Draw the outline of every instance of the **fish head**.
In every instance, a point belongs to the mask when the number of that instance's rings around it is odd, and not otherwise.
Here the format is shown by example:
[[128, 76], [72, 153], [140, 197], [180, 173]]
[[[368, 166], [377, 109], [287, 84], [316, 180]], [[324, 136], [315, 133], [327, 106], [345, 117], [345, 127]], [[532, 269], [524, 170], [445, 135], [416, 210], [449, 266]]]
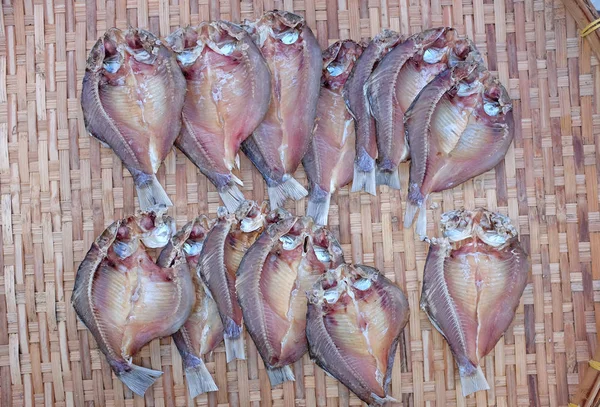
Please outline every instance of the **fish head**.
[[[199, 216], [191, 222], [186, 225], [182, 230], [183, 231], [181, 246], [185, 254], [186, 258], [197, 257], [200, 253], [203, 247], [203, 244], [210, 229], [210, 221], [204, 216]], [[175, 240], [174, 236], [173, 240]]]
[[504, 121], [508, 120], [512, 121], [512, 103], [509, 95], [504, 86], [500, 83], [498, 79], [491, 76], [488, 76], [484, 82], [483, 103], [483, 109], [487, 118], [493, 122]]
[[249, 46], [244, 42], [248, 35], [244, 29], [238, 25], [224, 21], [214, 21], [216, 22], [202, 23], [198, 28], [200, 41], [208, 46], [213, 51], [223, 56], [236, 57], [240, 57], [244, 49]]
[[323, 71], [322, 84], [327, 87], [333, 89], [339, 89], [343, 87], [353, 68], [355, 63], [362, 53], [364, 47], [351, 40], [338, 41], [325, 50], [322, 55], [323, 59]]
[[[271, 224], [279, 222], [279, 221], [293, 217], [293, 215], [285, 209], [281, 207], [279, 207], [267, 213], [266, 218], [266, 222], [267, 224]], [[268, 206], [263, 209], [264, 212], [268, 211]]]
[[235, 216], [240, 225], [240, 229], [244, 232], [247, 233], [255, 231], [263, 227], [265, 223], [266, 214], [263, 208], [259, 206], [255, 201], [250, 200], [246, 200], [241, 203], [235, 213]]
[[455, 41], [452, 47], [449, 57], [449, 66], [452, 67], [458, 63], [462, 61], [470, 62], [474, 62], [479, 64], [484, 65], [483, 57], [473, 42], [469, 39], [465, 38], [466, 39], [459, 39]]
[[303, 41], [302, 35], [306, 25], [305, 19], [300, 16], [286, 11], [274, 10], [266, 13], [254, 24], [250, 30], [253, 34], [254, 40], [260, 48], [267, 47], [263, 52], [275, 52], [287, 49], [290, 45], [298, 49]]
[[458, 38], [457, 32], [453, 29], [448, 27], [440, 27], [427, 30], [412, 37], [420, 49], [420, 51], [415, 58], [420, 63], [424, 65], [441, 63], [444, 64], [447, 62], [450, 51]]
[[507, 243], [512, 241], [512, 239], [517, 237], [517, 232], [508, 217], [502, 214], [488, 211], [482, 208], [474, 210], [475, 226], [474, 230], [478, 238], [487, 245], [497, 248], [504, 247]]
[[196, 63], [204, 48], [204, 44], [200, 40], [198, 31], [194, 28], [188, 25], [187, 27], [179, 28], [168, 36], [165, 40], [167, 44], [176, 55], [177, 61], [183, 72], [186, 73], [188, 69]]
[[311, 290], [307, 292], [308, 302], [323, 307], [324, 309], [335, 307], [339, 300], [346, 296], [344, 295], [347, 289], [347, 283], [344, 277], [351, 265], [345, 264], [340, 264], [337, 268], [329, 270], [317, 280]]
[[88, 61], [88, 69], [94, 69], [105, 77], [107, 81], [115, 82], [119, 82], [132, 73], [144, 73], [153, 72], [155, 68], [154, 64], [160, 53], [162, 44], [158, 38], [148, 31], [136, 28], [131, 28], [124, 31], [116, 28], [110, 28], [96, 44], [90, 54]]
[[163, 247], [168, 243], [175, 231], [175, 221], [170, 217], [165, 215], [166, 210], [166, 206], [155, 211], [142, 212], [135, 217], [135, 223], [137, 224], [139, 237], [146, 247], [153, 248], [158, 248]]
[[[308, 250], [308, 237], [313, 226], [314, 222], [312, 218], [305, 216], [301, 217], [297, 217], [293, 218], [294, 221], [288, 231], [279, 238], [280, 241], [284, 250], [292, 250], [296, 248], [300, 245], [303, 245], [304, 253]], [[287, 220], [289, 219], [285, 219], [279, 223], [288, 225]]]
[[443, 213], [441, 217], [441, 227], [443, 236], [451, 242], [458, 242], [469, 238], [473, 236], [473, 212], [461, 209], [459, 210], [455, 210]]
[[311, 234], [311, 238], [313, 249], [318, 260], [322, 263], [326, 265], [328, 269], [336, 268], [341, 264], [345, 262], [342, 248], [333, 234], [329, 229], [315, 225], [315, 227]]
[[375, 47], [380, 50], [380, 54], [383, 55], [393, 48], [398, 44], [404, 41], [404, 36], [392, 30], [387, 29], [383, 29], [379, 34], [375, 36], [371, 42]]

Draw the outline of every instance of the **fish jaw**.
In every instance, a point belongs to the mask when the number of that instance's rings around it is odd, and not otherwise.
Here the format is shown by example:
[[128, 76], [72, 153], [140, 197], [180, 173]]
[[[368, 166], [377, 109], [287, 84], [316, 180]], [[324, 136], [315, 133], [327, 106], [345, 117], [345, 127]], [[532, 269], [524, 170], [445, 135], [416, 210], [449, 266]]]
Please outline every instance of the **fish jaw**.
[[83, 84], [81, 100], [86, 127], [92, 135], [111, 147], [131, 172], [140, 172], [149, 176], [155, 173], [170, 150], [179, 132], [180, 124], [179, 115], [183, 105], [184, 93], [179, 91], [185, 86], [185, 81], [172, 53], [153, 34], [141, 29], [130, 29], [125, 31], [110, 29], [96, 44], [92, 50], [88, 59]]
[[221, 193], [237, 188], [236, 179], [232, 172], [241, 143], [250, 135], [262, 120], [268, 108], [270, 100], [270, 74], [268, 66], [259, 50], [245, 31], [237, 25], [222, 21], [218, 21], [178, 30], [166, 40], [177, 54], [178, 62], [187, 80], [187, 91], [182, 115], [183, 129], [175, 143], [209, 179]]
[[356, 122], [356, 141], [355, 178], [353, 186], [353, 191], [365, 190], [370, 193], [375, 194], [375, 181], [374, 174], [377, 155], [377, 145], [375, 136], [376, 132], [374, 119], [370, 116], [368, 98], [365, 90], [365, 86], [376, 65], [386, 53], [403, 40], [402, 36], [390, 30], [384, 30], [373, 39], [361, 54], [344, 86], [343, 95], [348, 108]]
[[118, 377], [138, 394], [142, 394], [161, 373], [133, 365], [130, 358], [143, 346], [152, 339], [170, 334], [178, 330], [189, 316], [193, 303], [189, 270], [185, 261], [176, 261], [172, 267], [160, 267], [151, 260], [142, 239], [156, 226], [156, 214], [143, 213], [112, 223], [95, 242], [78, 269], [72, 300], [73, 305], [78, 315], [90, 330]]
[[408, 302], [401, 290], [374, 269], [366, 266], [342, 264], [337, 268], [329, 271], [320, 278], [308, 294], [307, 333], [310, 354], [317, 364], [343, 383], [362, 400], [370, 404], [380, 404], [391, 399], [387, 395], [391, 374], [391, 370], [399, 336], [408, 320]]
[[[286, 182], [296, 170], [308, 148], [312, 135], [318, 98], [322, 65], [321, 50], [312, 32], [302, 17], [283, 11], [276, 11], [267, 13], [251, 26], [256, 41], [271, 70], [271, 102], [267, 113], [263, 121], [243, 145], [243, 150], [264, 177], [269, 187], [276, 187]], [[305, 194], [294, 194], [290, 190], [281, 192], [296, 199]]]
[[527, 256], [518, 241], [517, 234], [508, 217], [479, 208], [473, 211], [464, 210], [452, 211], [442, 215], [442, 238], [432, 240], [425, 267], [421, 307], [428, 315], [432, 323], [446, 339], [458, 364], [465, 395], [475, 391], [486, 389], [487, 384], [479, 366], [479, 361], [491, 351], [512, 322], [528, 278], [529, 266]]

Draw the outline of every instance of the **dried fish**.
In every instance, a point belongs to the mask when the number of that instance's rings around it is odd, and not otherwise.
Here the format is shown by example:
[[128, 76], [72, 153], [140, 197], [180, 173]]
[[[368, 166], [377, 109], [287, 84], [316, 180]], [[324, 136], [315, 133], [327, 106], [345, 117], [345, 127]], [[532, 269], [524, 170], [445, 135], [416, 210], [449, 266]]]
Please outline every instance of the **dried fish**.
[[529, 267], [527, 256], [518, 241], [517, 234], [508, 217], [482, 209], [471, 211], [462, 209], [442, 214], [441, 225], [443, 237], [439, 239], [432, 239], [424, 271], [421, 307], [428, 315], [432, 323], [448, 342], [458, 366], [464, 397], [476, 391], [490, 389], [478, 362], [492, 350], [511, 323], [527, 282]]
[[344, 264], [324, 274], [308, 294], [307, 335], [310, 354], [317, 364], [345, 385], [362, 400], [371, 405], [378, 405], [393, 400], [388, 394], [393, 363], [399, 338], [408, 320], [409, 311], [407, 298], [399, 288], [375, 269], [367, 266]]
[[176, 53], [178, 62], [187, 81], [187, 91], [181, 119], [183, 128], [175, 144], [200, 170], [216, 187], [228, 211], [234, 211], [245, 198], [236, 184], [243, 184], [232, 172], [234, 167], [239, 167], [238, 151], [242, 142], [253, 132], [263, 119], [269, 107], [271, 78], [269, 68], [260, 51], [246, 32], [240, 26], [224, 21], [202, 22], [198, 27], [179, 28], [165, 40]]
[[310, 190], [307, 215], [313, 217], [317, 224], [323, 225], [327, 223], [331, 195], [338, 189], [348, 184], [352, 179], [355, 154], [355, 132], [354, 121], [345, 104], [342, 94], [343, 87], [353, 67], [355, 62], [362, 52], [362, 46], [351, 40], [344, 40], [335, 43], [323, 52], [323, 73], [314, 136], [307, 153], [303, 159], [303, 165], [310, 183]]
[[270, 225], [246, 253], [238, 270], [236, 288], [246, 327], [253, 340], [267, 368], [267, 372], [272, 386], [295, 378], [289, 365], [300, 359], [307, 350], [306, 329], [307, 298], [305, 294], [328, 269], [336, 267], [344, 262], [342, 249], [330, 232], [323, 228], [314, 228], [311, 217], [289, 217], [275, 224]]
[[365, 86], [369, 77], [383, 56], [397, 45], [403, 41], [403, 37], [394, 31], [385, 29], [375, 37], [368, 45], [356, 63], [343, 89], [343, 96], [356, 124], [356, 154], [353, 179], [352, 192], [364, 190], [372, 195], [376, 195], [375, 160], [377, 156], [376, 131], [375, 122], [369, 111], [369, 102], [365, 90]]
[[182, 357], [189, 393], [192, 399], [202, 393], [219, 390], [204, 363], [203, 357], [214, 350], [222, 342], [224, 329], [218, 311], [217, 304], [196, 271], [202, 247], [210, 226], [209, 220], [205, 216], [201, 216], [186, 225], [171, 239], [169, 243], [161, 252], [157, 264], [162, 267], [169, 267], [179, 257], [183, 255], [187, 261], [195, 291], [195, 304], [189, 317], [183, 326], [172, 337]]
[[155, 174], [171, 148], [180, 128], [180, 118], [185, 92], [185, 80], [178, 66], [174, 55], [161, 41], [148, 31], [131, 28], [124, 31], [114, 28], [107, 31], [91, 50], [87, 63], [82, 88], [81, 103], [87, 130], [102, 143], [112, 148], [132, 175], [136, 186], [140, 206], [144, 211], [158, 204], [173, 205]]
[[369, 101], [370, 111], [376, 122], [378, 151], [377, 168], [377, 184], [399, 189], [401, 183], [397, 166], [409, 158], [409, 146], [405, 139], [404, 114], [423, 88], [440, 73], [464, 60], [483, 62], [481, 56], [469, 39], [459, 39], [456, 30], [446, 27], [427, 30], [412, 36], [389, 52], [381, 61], [371, 75], [366, 85], [366, 91]]
[[164, 246], [170, 238], [173, 225], [172, 219], [150, 212], [117, 221], [110, 225], [93, 244], [78, 269], [72, 297], [72, 303], [79, 317], [91, 332], [117, 377], [137, 394], [142, 395], [162, 373], [132, 363], [132, 357], [147, 343], [156, 338], [170, 335], [179, 330], [190, 314], [194, 301], [194, 294], [189, 269], [184, 258], [176, 257], [170, 267], [161, 267], [154, 263], [146, 250], [147, 245], [155, 247]]
[[254, 201], [244, 201], [234, 214], [229, 214], [224, 206], [218, 209], [218, 218], [205, 239], [198, 263], [198, 272], [216, 302], [224, 328], [224, 339], [227, 358], [227, 362], [237, 359], [245, 359], [242, 331], [242, 312], [238, 303], [235, 288], [236, 273], [245, 253], [256, 240], [268, 224], [276, 222], [281, 218], [290, 216], [285, 210], [281, 209], [268, 213], [265, 203], [260, 208]]
[[411, 152], [410, 176], [408, 198], [404, 226], [410, 227], [417, 212], [419, 213], [415, 232], [422, 237], [426, 234], [426, 211], [425, 204], [430, 193], [449, 189], [491, 169], [503, 159], [512, 141], [514, 134], [514, 124], [511, 101], [506, 89], [478, 62], [460, 62], [454, 68], [444, 71], [423, 89], [405, 115], [405, 125]]
[[242, 149], [263, 176], [267, 184], [270, 204], [272, 209], [280, 207], [288, 197], [297, 200], [307, 196], [307, 191], [293, 176], [308, 148], [312, 136], [319, 94], [322, 63], [320, 47], [305, 20], [300, 16], [284, 11], [271, 11], [266, 13], [256, 23], [248, 23], [247, 27], [268, 63], [271, 71], [271, 103], [266, 117], [251, 136], [242, 145]]

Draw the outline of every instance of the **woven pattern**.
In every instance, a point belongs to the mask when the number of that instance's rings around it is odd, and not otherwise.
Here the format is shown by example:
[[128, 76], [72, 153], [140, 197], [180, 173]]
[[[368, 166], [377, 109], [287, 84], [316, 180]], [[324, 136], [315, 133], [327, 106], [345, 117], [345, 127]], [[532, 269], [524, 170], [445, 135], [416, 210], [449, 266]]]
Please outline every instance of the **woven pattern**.
[[[248, 360], [226, 364], [222, 345], [206, 363], [221, 390], [189, 401], [179, 355], [170, 338], [154, 341], [137, 356], [137, 363], [164, 371], [164, 375], [143, 398], [134, 397], [112, 374], [91, 335], [78, 320], [69, 302], [77, 267], [96, 236], [113, 220], [136, 211], [132, 178], [113, 153], [86, 134], [78, 99], [88, 51], [102, 32], [109, 27], [140, 26], [163, 36], [179, 26], [217, 18], [236, 20], [255, 17], [267, 9], [280, 8], [304, 14], [323, 48], [338, 38], [364, 39], [386, 27], [410, 34], [432, 26], [449, 25], [473, 39], [514, 100], [516, 135], [505, 161], [494, 170], [453, 190], [433, 195], [428, 232], [436, 231], [441, 212], [455, 208], [483, 206], [510, 215], [532, 260], [532, 272], [514, 323], [489, 357], [485, 357], [483, 369], [492, 389], [465, 400], [456, 389], [459, 379], [449, 348], [418, 307], [426, 246], [400, 224], [406, 193], [381, 188], [378, 197], [341, 191], [332, 201], [330, 223], [350, 260], [376, 266], [406, 291], [412, 312], [393, 370], [391, 393], [403, 406], [567, 406], [597, 345], [597, 327], [600, 322], [600, 213], [598, 185], [600, 166], [600, 69], [587, 44], [578, 39], [576, 27], [559, 0], [371, 0], [232, 0], [75, 0], [3, 0], [0, 21], [0, 406], [79, 405], [111, 406], [154, 405], [308, 406], [359, 405], [360, 401], [311, 362], [307, 356], [293, 367], [298, 380], [271, 390], [262, 362], [248, 337]], [[220, 200], [214, 188], [180, 152], [170, 154], [157, 176], [176, 204], [170, 211], [180, 227], [201, 212], [214, 216]], [[265, 183], [246, 158], [241, 159], [245, 196], [259, 200], [266, 198]], [[287, 203], [291, 212], [304, 214], [306, 202]], [[307, 182], [301, 170], [297, 179]]]

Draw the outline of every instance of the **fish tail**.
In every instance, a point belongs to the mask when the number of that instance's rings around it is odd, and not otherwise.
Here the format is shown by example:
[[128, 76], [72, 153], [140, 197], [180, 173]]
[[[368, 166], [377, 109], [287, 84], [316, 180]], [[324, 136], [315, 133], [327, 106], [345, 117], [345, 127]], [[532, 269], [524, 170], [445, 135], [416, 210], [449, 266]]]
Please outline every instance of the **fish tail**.
[[268, 368], [266, 369], [271, 385], [271, 386], [275, 386], [286, 381], [295, 381], [295, 377], [289, 365], [287, 365], [280, 368], [272, 368], [274, 369]]
[[128, 367], [117, 373], [118, 378], [130, 389], [135, 393], [142, 397], [149, 387], [152, 386], [157, 379], [162, 376], [163, 372], [131, 364], [127, 366]]
[[399, 168], [397, 167], [392, 170], [383, 170], [379, 168], [377, 170], [376, 177], [376, 181], [377, 185], [386, 185], [391, 188], [399, 190], [401, 189], [401, 185], [399, 173]]
[[291, 177], [278, 185], [268, 187], [268, 192], [270, 204], [272, 210], [281, 207], [287, 198], [290, 198], [294, 200], [299, 200], [307, 196], [308, 192], [297, 180]]
[[245, 355], [243, 338], [241, 335], [235, 338], [231, 337], [225, 336], [224, 340], [225, 346], [227, 363], [228, 363], [236, 359], [245, 360]]
[[189, 355], [184, 361], [186, 380], [187, 378], [187, 387], [191, 398], [194, 398], [201, 394], [208, 392], [213, 392], [219, 390], [206, 366], [202, 359], [194, 356]]
[[308, 205], [306, 215], [312, 217], [315, 221], [316, 224], [325, 226], [327, 224], [330, 205], [331, 194], [327, 192], [325, 198], [318, 197], [312, 196], [314, 195], [309, 196]]
[[407, 204], [405, 212], [404, 221], [404, 227], [406, 228], [410, 228], [414, 222], [415, 218], [416, 215], [420, 208], [420, 204], [410, 201], [412, 200], [407, 200]]
[[144, 182], [136, 185], [136, 187], [140, 208], [144, 211], [150, 210], [161, 205], [174, 206], [163, 187], [159, 182], [155, 175], [153, 174]]
[[355, 162], [354, 167], [354, 171], [352, 188], [351, 192], [359, 192], [363, 190], [368, 193], [372, 195], [376, 195], [376, 184], [375, 167], [373, 166], [371, 170], [365, 171], [359, 167], [361, 166]]
[[427, 220], [427, 212], [425, 207], [421, 205], [417, 219], [415, 229], [416, 234], [418, 235], [421, 240], [424, 240], [426, 236]]
[[478, 391], [490, 389], [489, 385], [486, 379], [480, 366], [476, 366], [478, 367], [470, 374], [460, 375], [462, 391], [463, 396], [465, 397], [469, 395]]
[[219, 193], [220, 196], [225, 206], [230, 213], [234, 213], [237, 209], [241, 203], [245, 201], [245, 197], [238, 187], [234, 181], [230, 181]]

